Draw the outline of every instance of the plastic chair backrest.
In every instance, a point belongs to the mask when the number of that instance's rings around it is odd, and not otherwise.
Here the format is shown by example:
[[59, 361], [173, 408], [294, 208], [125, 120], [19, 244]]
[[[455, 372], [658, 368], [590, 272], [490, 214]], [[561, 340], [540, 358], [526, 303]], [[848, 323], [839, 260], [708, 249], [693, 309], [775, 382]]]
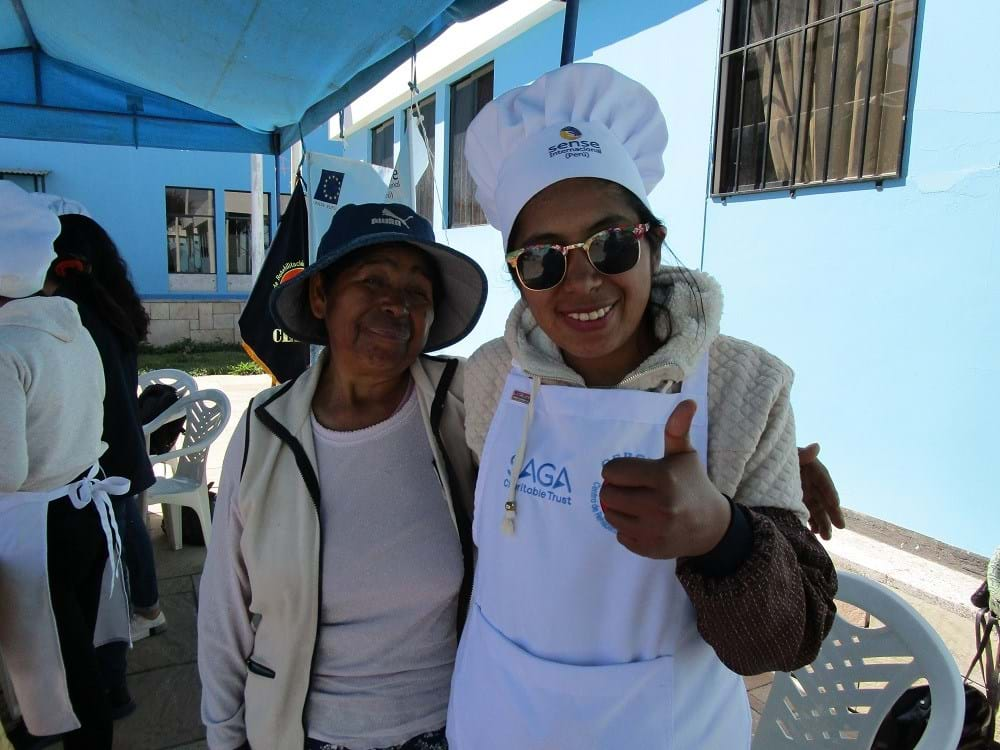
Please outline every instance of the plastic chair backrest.
[[165, 368], [140, 374], [138, 378], [138, 383], [140, 391], [154, 383], [162, 383], [174, 387], [182, 398], [198, 391], [198, 386], [194, 377], [185, 371], [169, 368]]
[[839, 589], [836, 599], [867, 611], [885, 627], [864, 628], [853, 625], [838, 614], [815, 662], [791, 673], [777, 673], [753, 740], [753, 750], [804, 747], [846, 747], [869, 750], [881, 723], [901, 694], [920, 678], [926, 678], [931, 690], [932, 716], [916, 750], [939, 750], [958, 746], [964, 712], [964, 693], [956, 662], [937, 633], [906, 601], [884, 586], [856, 574], [838, 571]]
[[211, 445], [222, 433], [229, 421], [231, 410], [229, 400], [222, 391], [215, 389], [204, 389], [184, 398], [177, 404], [184, 404], [186, 411], [185, 432], [179, 449], [182, 451], [197, 447], [199, 449], [178, 457], [174, 477], [204, 482], [208, 452]]

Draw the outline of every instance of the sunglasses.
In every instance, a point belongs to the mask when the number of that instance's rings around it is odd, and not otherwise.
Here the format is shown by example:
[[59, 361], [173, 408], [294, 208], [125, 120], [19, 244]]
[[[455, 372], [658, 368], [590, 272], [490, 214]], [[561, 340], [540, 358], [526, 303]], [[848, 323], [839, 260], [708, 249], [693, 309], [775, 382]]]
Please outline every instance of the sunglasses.
[[605, 275], [614, 275], [626, 272], [635, 267], [641, 256], [641, 240], [650, 231], [650, 224], [646, 223], [628, 227], [614, 227], [599, 232], [583, 242], [566, 245], [548, 243], [528, 246], [506, 253], [506, 262], [515, 270], [522, 285], [532, 291], [549, 290], [559, 285], [565, 277], [568, 263], [567, 257], [570, 250], [583, 249], [591, 265], [599, 272]]

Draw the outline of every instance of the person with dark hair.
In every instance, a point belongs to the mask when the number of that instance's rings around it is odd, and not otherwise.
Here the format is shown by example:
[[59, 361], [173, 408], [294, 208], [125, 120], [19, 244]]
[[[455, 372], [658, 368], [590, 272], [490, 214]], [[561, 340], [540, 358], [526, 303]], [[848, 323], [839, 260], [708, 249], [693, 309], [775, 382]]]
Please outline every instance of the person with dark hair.
[[521, 297], [508, 319], [504, 337], [485, 344], [468, 361], [466, 373], [466, 436], [479, 464], [474, 513], [477, 560], [473, 598], [456, 659], [447, 725], [451, 750], [579, 748], [749, 748], [751, 717], [742, 675], [798, 668], [812, 661], [834, 621], [836, 573], [828, 555], [807, 527], [790, 399], [792, 370], [764, 349], [720, 334], [722, 292], [706, 273], [660, 264], [666, 228], [652, 213], [648, 194], [661, 178], [668, 129], [655, 97], [640, 84], [603, 65], [572, 63], [487, 103], [467, 129], [465, 150], [480, 205], [501, 236]]
[[[132, 641], [166, 628], [165, 616], [160, 610], [153, 551], [147, 529], [136, 497], [155, 482], [138, 413], [137, 388], [137, 345], [147, 336], [149, 319], [130, 280], [127, 266], [107, 232], [95, 220], [81, 213], [65, 213], [59, 216], [61, 231], [54, 244], [56, 258], [49, 270], [45, 291], [74, 301], [84, 326], [90, 332], [100, 353], [106, 385], [102, 439], [109, 445], [100, 465], [108, 475], [123, 476], [131, 481], [130, 495], [112, 501], [123, 539], [123, 555], [128, 573], [128, 583], [135, 614], [132, 619]], [[126, 686], [126, 655], [129, 633], [113, 627], [102, 636], [107, 640], [98, 650], [115, 718], [120, 718], [136, 709]]]
[[99, 353], [71, 300], [40, 296], [48, 266], [54, 257], [52, 243], [60, 229], [58, 219], [41, 202], [5, 180], [0, 180], [0, 477], [0, 648], [24, 722], [13, 735], [16, 741], [63, 734], [63, 746], [71, 750], [110, 750], [113, 731], [109, 702], [103, 689], [93, 642], [106, 560], [117, 566], [120, 545], [109, 495], [128, 492], [128, 481], [115, 477], [98, 478], [98, 461], [107, 447], [102, 441], [104, 383]]

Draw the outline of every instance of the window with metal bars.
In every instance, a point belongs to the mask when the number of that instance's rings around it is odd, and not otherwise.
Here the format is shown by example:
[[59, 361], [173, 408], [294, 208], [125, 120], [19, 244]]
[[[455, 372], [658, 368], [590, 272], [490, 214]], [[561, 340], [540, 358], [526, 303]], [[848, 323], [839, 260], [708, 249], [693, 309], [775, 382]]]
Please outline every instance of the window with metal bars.
[[716, 196], [796, 188], [812, 185], [886, 179], [900, 175], [917, 4], [917, 0], [726, 0], [722, 36], [714, 168], [712, 193]]

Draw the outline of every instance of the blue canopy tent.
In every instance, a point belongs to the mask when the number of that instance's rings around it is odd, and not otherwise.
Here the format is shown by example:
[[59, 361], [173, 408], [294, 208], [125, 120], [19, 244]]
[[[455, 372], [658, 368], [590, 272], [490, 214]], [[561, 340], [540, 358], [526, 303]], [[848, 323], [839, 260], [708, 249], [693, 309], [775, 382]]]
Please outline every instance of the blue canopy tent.
[[279, 154], [341, 110], [455, 22], [469, 19], [500, 4], [503, 0], [381, 0], [364, 5], [354, 0], [324, 0], [307, 4], [274, 0], [212, 2], [208, 0], [134, 0], [126, 4], [115, 0], [0, 0], [0, 137], [163, 148], [273, 154], [277, 171]]
[[[322, 0], [306, 4], [281, 0], [227, 1], [195, 0], [131, 0], [0, 0], [0, 137], [165, 148], [270, 154], [276, 159], [296, 141], [327, 121], [454, 23], [474, 17], [500, 4], [503, 0], [382, 0], [366, 3], [350, 0]], [[563, 62], [571, 60], [578, 0], [568, 0]], [[275, 204], [270, 213], [273, 220], [279, 213]]]
[[0, 137], [254, 153], [280, 154], [302, 135], [318, 127], [454, 23], [468, 19], [500, 4], [502, 0], [380, 0], [367, 8], [355, 0], [328, 0], [306, 4], [269, 0], [215, 3], [207, 0], [139, 1], [124, 3], [113, 0], [0, 0]]

